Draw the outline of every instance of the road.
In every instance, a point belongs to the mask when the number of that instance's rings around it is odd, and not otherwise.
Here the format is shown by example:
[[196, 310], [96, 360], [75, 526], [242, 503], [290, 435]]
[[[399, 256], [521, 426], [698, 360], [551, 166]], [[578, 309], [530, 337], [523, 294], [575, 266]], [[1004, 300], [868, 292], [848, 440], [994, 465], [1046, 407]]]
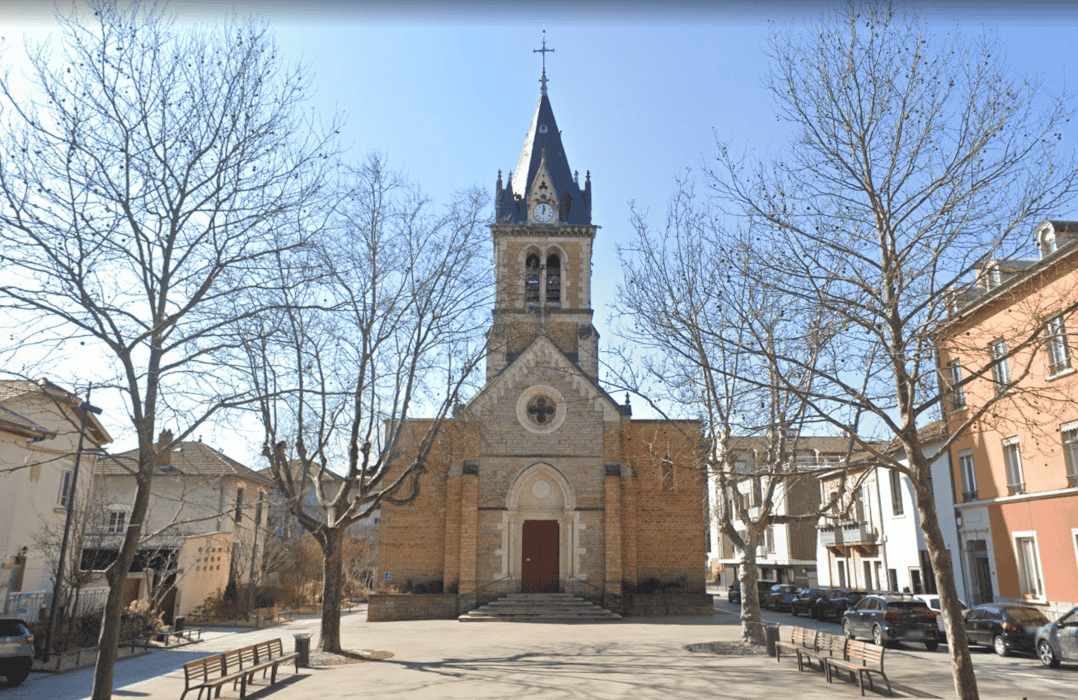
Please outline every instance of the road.
[[[1046, 693], [1078, 693], [1078, 664], [1064, 664], [1059, 669], [1044, 668], [1035, 655], [1016, 652], [1010, 657], [999, 657], [988, 647], [971, 647], [971, 651], [975, 673], [978, 679], [993, 683], [1000, 682], [1013, 683]], [[926, 672], [949, 672], [950, 663], [947, 644], [943, 642], [935, 652], [928, 652], [922, 644], [900, 642], [886, 652], [889, 658], [898, 655], [911, 659], [916, 659], [918, 664], [923, 664]], [[797, 626], [835, 634], [842, 634], [840, 622], [821, 621], [777, 611], [761, 610], [763, 621], [788, 626]], [[738, 615], [741, 607], [726, 601], [724, 596], [715, 596], [715, 610]], [[1030, 700], [1037, 696], [1030, 693]]]

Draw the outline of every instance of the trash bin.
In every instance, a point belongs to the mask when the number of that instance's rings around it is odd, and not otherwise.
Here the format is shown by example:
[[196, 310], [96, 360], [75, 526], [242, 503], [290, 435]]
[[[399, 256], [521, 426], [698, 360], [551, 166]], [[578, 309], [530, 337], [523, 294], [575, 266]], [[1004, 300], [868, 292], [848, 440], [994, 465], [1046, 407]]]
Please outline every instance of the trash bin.
[[297, 666], [303, 668], [309, 667], [310, 653], [310, 641], [311, 635], [308, 633], [294, 633], [295, 645], [295, 650], [298, 654]]
[[185, 625], [185, 616], [177, 616], [174, 620], [174, 632], [180, 632], [184, 631]]
[[776, 645], [779, 639], [779, 624], [771, 623], [763, 623], [766, 651], [769, 656], [776, 657]]

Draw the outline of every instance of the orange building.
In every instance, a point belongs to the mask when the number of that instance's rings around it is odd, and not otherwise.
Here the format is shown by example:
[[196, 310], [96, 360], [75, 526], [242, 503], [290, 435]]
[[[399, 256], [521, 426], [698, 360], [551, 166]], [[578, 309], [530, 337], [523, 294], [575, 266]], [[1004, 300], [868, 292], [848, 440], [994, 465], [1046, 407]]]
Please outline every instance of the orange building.
[[[496, 221], [491, 225], [496, 271], [496, 293], [493, 322], [487, 336], [486, 386], [442, 428], [433, 454], [425, 460], [420, 493], [410, 505], [384, 505], [380, 524], [378, 576], [384, 586], [419, 595], [376, 595], [371, 597], [369, 620], [456, 616], [506, 594], [520, 592], [561, 592], [579, 595], [618, 613], [712, 612], [711, 598], [705, 594], [704, 493], [700, 454], [701, 434], [699, 422], [632, 420], [629, 404], [616, 402], [598, 381], [598, 333], [592, 324], [591, 291], [592, 246], [597, 228], [591, 221], [591, 175], [582, 182], [569, 166], [547, 93], [545, 73], [540, 98], [516, 171], [496, 185]], [[423, 435], [428, 424], [412, 420], [412, 434]]]
[[966, 601], [973, 604], [995, 600], [1023, 601], [1057, 612], [1078, 604], [1078, 401], [1078, 358], [1074, 358], [1073, 334], [1078, 325], [1073, 309], [1078, 305], [1078, 222], [1044, 221], [1035, 231], [1040, 260], [989, 260], [980, 265], [977, 284], [956, 295], [956, 307], [940, 335], [939, 354], [945, 392], [944, 406], [950, 432], [971, 421], [969, 429], [952, 447], [951, 460], [955, 486], [962, 562], [966, 569]]

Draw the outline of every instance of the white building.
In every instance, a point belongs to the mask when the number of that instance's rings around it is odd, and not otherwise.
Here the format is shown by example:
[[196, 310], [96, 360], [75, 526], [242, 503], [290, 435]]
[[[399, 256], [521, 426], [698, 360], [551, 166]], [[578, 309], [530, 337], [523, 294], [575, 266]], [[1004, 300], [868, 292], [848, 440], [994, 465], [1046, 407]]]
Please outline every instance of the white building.
[[[272, 484], [259, 474], [200, 441], [172, 443], [172, 434], [165, 430], [158, 441], [158, 456], [152, 481], [150, 506], [142, 529], [143, 539], [126, 582], [125, 603], [138, 599], [156, 599], [167, 621], [174, 615], [188, 615], [214, 593], [226, 589], [230, 576], [241, 586], [251, 581], [252, 571], [258, 583], [268, 507], [266, 499]], [[129, 518], [136, 489], [135, 471], [138, 456], [136, 450], [100, 460], [95, 471], [96, 485], [102, 516], [98, 541], [83, 549], [83, 568], [102, 571], [115, 557]]]
[[[847, 484], [852, 502], [845, 518], [820, 518], [817, 552], [817, 569], [820, 586], [864, 590], [908, 591], [914, 593], [935, 593], [935, 582], [914, 500], [912, 482], [901, 473], [884, 467], [867, 465], [859, 467], [855, 466], [847, 472]], [[949, 549], [953, 552], [959, 551], [954, 505], [955, 501], [948, 454], [944, 454], [931, 465], [931, 480], [934, 491], [937, 518]], [[836, 486], [841, 472], [831, 471], [820, 477], [821, 499], [825, 499]], [[952, 556], [952, 565], [958, 591], [966, 590], [960, 557]], [[935, 452], [944, 438], [940, 434], [936, 441], [925, 446], [925, 454]], [[925, 431], [940, 430], [940, 424], [932, 424]]]
[[0, 594], [0, 612], [19, 615], [33, 620], [51, 595], [55, 565], [68, 508], [87, 492], [92, 480], [92, 471], [101, 447], [111, 442], [111, 438], [92, 412], [87, 412], [85, 438], [76, 495], [72, 490], [81, 416], [79, 397], [43, 378], [38, 380], [0, 380]]

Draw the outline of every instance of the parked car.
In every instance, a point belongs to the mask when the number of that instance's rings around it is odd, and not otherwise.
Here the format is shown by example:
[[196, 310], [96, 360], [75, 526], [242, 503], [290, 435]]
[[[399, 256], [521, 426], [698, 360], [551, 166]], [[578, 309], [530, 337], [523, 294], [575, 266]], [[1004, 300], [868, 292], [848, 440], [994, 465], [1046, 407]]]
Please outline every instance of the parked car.
[[969, 643], [990, 646], [999, 656], [1007, 656], [1014, 650], [1035, 651], [1035, 640], [1038, 630], [1049, 623], [1048, 619], [1039, 609], [1025, 605], [1004, 603], [989, 603], [979, 605], [967, 611], [964, 618], [964, 625]]
[[803, 589], [794, 599], [791, 604], [791, 611], [793, 615], [805, 614], [814, 619], [839, 619], [845, 610], [855, 605], [860, 599], [862, 595], [845, 589]]
[[[735, 579], [731, 584], [728, 590], [728, 602], [741, 604], [741, 596], [740, 581]], [[772, 581], [757, 580], [758, 596], [758, 600], [763, 607], [765, 597], [770, 591], [772, 586], [776, 584]]]
[[[944, 627], [944, 623], [941, 612], [942, 610], [938, 594], [916, 594], [914, 597], [925, 602], [930, 609], [937, 613], [937, 625], [940, 632], [940, 640], [946, 640], [946, 634]], [[961, 610], [964, 616], [966, 610], [968, 609], [964, 602], [959, 600]]]
[[1037, 632], [1035, 637], [1037, 654], [1043, 664], [1048, 667], [1058, 667], [1062, 661], [1073, 661], [1078, 662], [1078, 606], [1056, 621], [1041, 627]]
[[19, 685], [28, 677], [31, 667], [34, 653], [33, 636], [29, 631], [24, 621], [16, 618], [0, 618], [0, 675], [4, 675], [10, 685]]
[[842, 616], [843, 631], [847, 638], [853, 639], [861, 636], [869, 638], [877, 645], [885, 646], [897, 641], [915, 641], [924, 643], [929, 652], [936, 650], [940, 642], [935, 613], [922, 601], [909, 596], [878, 594], [864, 596], [853, 608], [845, 611]]
[[761, 607], [776, 610], [789, 610], [792, 602], [799, 592], [800, 588], [794, 585], [782, 584], [774, 584], [764, 597], [761, 598]]

